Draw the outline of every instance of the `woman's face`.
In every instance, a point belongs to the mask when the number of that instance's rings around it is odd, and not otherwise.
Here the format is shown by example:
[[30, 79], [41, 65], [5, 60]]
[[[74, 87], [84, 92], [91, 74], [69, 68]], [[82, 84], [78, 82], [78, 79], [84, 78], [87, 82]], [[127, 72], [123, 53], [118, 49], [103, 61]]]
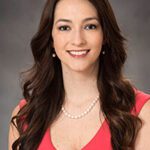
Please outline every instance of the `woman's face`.
[[57, 56], [60, 60], [61, 61], [62, 69], [66, 68], [66, 67], [72, 70], [77, 71], [84, 71], [88, 69], [92, 68], [96, 66], [98, 67], [98, 61], [102, 46], [103, 42], [103, 34], [101, 26], [98, 20], [98, 17], [97, 12], [94, 6], [87, 0], [61, 0], [57, 3], [56, 8], [54, 14], [54, 22], [52, 31], [53, 45], [54, 48]]

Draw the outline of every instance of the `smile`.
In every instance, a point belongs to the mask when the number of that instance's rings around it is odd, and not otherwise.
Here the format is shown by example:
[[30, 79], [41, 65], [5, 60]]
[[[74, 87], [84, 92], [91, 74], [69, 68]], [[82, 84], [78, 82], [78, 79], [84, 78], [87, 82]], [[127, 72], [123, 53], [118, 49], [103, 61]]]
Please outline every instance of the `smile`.
[[77, 58], [81, 57], [85, 57], [90, 50], [89, 49], [87, 50], [71, 50], [67, 51], [72, 57], [76, 57]]

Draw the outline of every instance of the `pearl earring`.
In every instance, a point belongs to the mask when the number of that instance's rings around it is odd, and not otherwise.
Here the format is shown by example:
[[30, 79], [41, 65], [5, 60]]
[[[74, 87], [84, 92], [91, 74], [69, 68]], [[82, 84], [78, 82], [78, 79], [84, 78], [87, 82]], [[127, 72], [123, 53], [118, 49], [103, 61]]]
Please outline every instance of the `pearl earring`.
[[52, 55], [53, 58], [57, 56], [56, 55], [54, 52]]
[[105, 55], [105, 51], [102, 51], [102, 54]]

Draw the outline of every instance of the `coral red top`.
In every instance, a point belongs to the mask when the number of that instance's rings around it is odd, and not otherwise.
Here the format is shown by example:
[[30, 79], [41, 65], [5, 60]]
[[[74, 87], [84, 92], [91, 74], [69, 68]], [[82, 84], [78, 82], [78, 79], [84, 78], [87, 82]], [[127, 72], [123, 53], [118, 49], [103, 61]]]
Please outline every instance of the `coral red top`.
[[[102, 148], [103, 149], [108, 150], [112, 150], [111, 143], [111, 136], [108, 124], [107, 125], [106, 119], [102, 124], [101, 126], [95, 135], [81, 150], [98, 150]], [[137, 90], [135, 90], [136, 96], [136, 103], [135, 108], [136, 112], [132, 110], [132, 113], [138, 115], [144, 104], [149, 100], [150, 100], [150, 95], [147, 94], [141, 91]], [[51, 139], [50, 132], [50, 128], [48, 128], [38, 148], [38, 150], [56, 150], [56, 149], [53, 144]], [[21, 100], [19, 104], [20, 108], [24, 106], [26, 103], [25, 99]]]

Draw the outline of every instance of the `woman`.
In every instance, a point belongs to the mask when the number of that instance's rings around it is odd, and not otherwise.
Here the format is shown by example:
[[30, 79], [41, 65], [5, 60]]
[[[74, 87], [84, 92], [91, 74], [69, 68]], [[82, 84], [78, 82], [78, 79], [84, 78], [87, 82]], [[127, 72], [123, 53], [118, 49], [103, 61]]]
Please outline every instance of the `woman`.
[[150, 125], [149, 119], [150, 115], [150, 96], [140, 91], [136, 90], [122, 75], [122, 69], [126, 59], [126, 52], [124, 46], [125, 39], [121, 34], [111, 7], [107, 0], [47, 0], [42, 16], [38, 31], [31, 41], [31, 46], [35, 64], [28, 72], [26, 79], [23, 86], [23, 94], [25, 98], [19, 104], [14, 110], [12, 116], [13, 116], [10, 127], [9, 140], [9, 149], [32, 150], [82, 150], [112, 150], [127, 150], [132, 149], [143, 150], [148, 150], [150, 145], [149, 139]]

